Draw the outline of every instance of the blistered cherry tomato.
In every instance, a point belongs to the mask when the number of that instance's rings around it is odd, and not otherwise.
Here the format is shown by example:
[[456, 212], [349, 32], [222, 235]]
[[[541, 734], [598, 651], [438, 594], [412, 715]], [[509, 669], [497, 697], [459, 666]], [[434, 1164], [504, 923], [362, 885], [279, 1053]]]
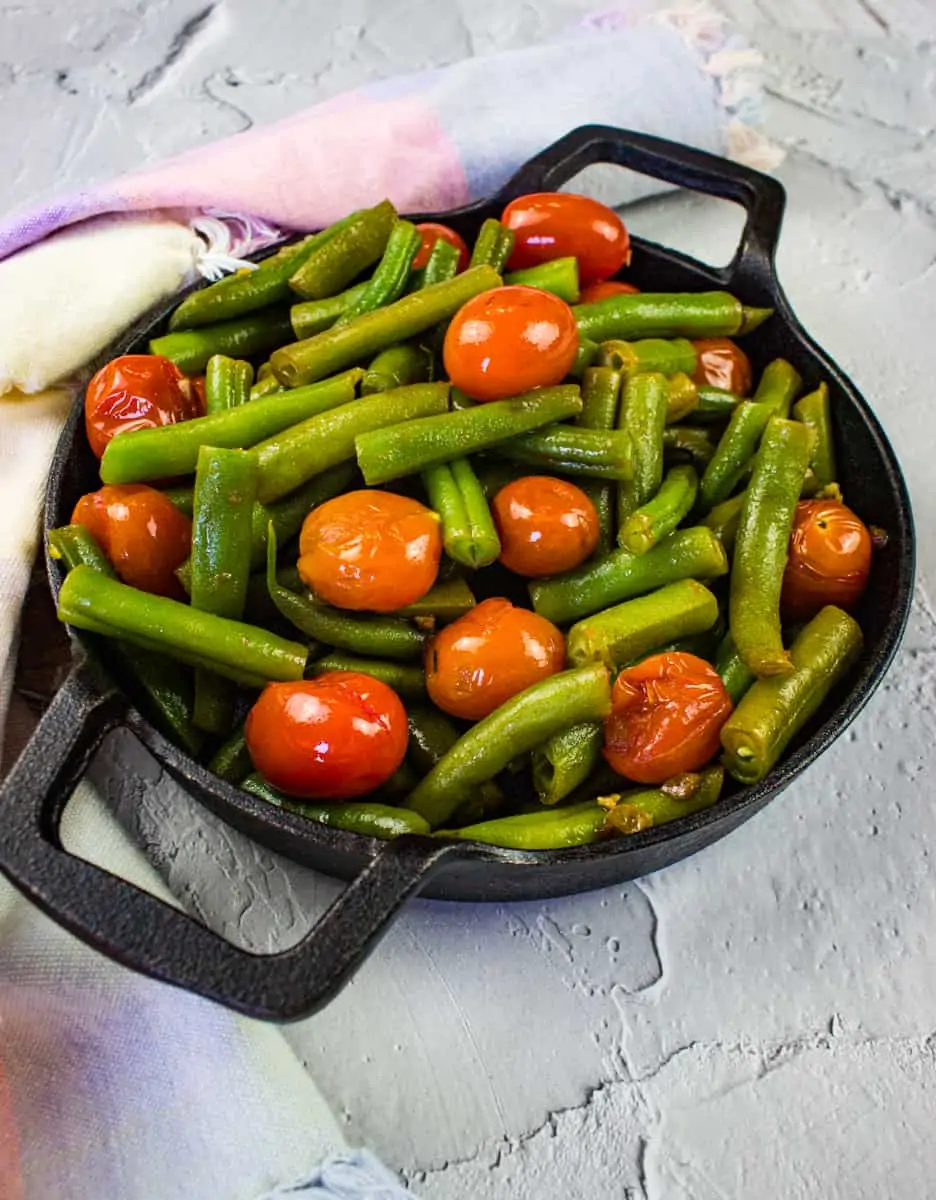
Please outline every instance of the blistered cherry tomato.
[[113, 360], [94, 375], [87, 387], [85, 398], [85, 416], [87, 437], [93, 453], [100, 459], [111, 437], [123, 432], [173, 424], [202, 415], [195, 387], [169, 359], [155, 355], [126, 355]]
[[445, 336], [443, 352], [445, 369], [452, 383], [477, 400], [490, 401], [512, 396], [537, 387], [557, 384], [565, 377], [573, 364], [578, 346], [578, 334], [575, 318], [569, 306], [557, 296], [535, 288], [515, 285], [493, 289], [480, 294], [465, 304], [452, 319]]
[[481, 603], [438, 633], [429, 645], [426, 660], [426, 684], [432, 702], [452, 716], [479, 721], [518, 693], [562, 669], [565, 663], [565, 643], [562, 633], [546, 619], [528, 610], [514, 607], [506, 598], [491, 598]]
[[162, 492], [142, 484], [128, 485], [109, 485], [81, 497], [73, 512], [72, 523], [84, 526], [97, 541], [122, 581], [144, 591], [179, 599], [184, 598], [184, 592], [173, 572], [185, 561], [191, 551], [191, 523]]
[[612, 689], [612, 710], [605, 723], [605, 757], [615, 772], [638, 783], [657, 784], [683, 772], [698, 771], [720, 751], [720, 729], [732, 711], [732, 702], [716, 670], [703, 659], [683, 651], [656, 654], [619, 674]]
[[407, 715], [399, 698], [388, 685], [364, 673], [335, 671], [306, 681], [268, 684], [248, 715], [245, 726], [245, 740], [254, 766], [272, 786], [289, 795], [306, 799], [342, 800], [364, 795], [385, 783], [403, 761], [408, 741]]
[[625, 294], [638, 294], [641, 290], [632, 284], [617, 280], [601, 280], [587, 285], [580, 290], [580, 303], [591, 303], [613, 296]]
[[441, 239], [455, 247], [459, 252], [457, 271], [461, 272], [468, 266], [470, 255], [468, 247], [464, 240], [457, 232], [442, 224], [431, 222], [416, 225], [421, 237], [421, 245], [412, 265], [414, 269], [425, 267], [435, 243]]
[[515, 233], [515, 243], [508, 265], [509, 270], [527, 268], [558, 257], [575, 256], [578, 260], [580, 280], [583, 284], [610, 278], [631, 260], [630, 236], [619, 216], [607, 206], [588, 197], [566, 193], [537, 193], [520, 197], [508, 204], [501, 217], [501, 222]]
[[813, 615], [827, 604], [847, 609], [853, 607], [864, 591], [871, 567], [873, 545], [869, 529], [844, 503], [828, 500], [807, 500], [797, 503], [791, 537], [788, 561], [784, 577], [781, 604], [785, 616], [797, 619]]
[[441, 525], [436, 513], [413, 499], [373, 489], [345, 493], [315, 508], [305, 519], [300, 536], [299, 575], [310, 590], [326, 602], [345, 609], [390, 613], [423, 597], [435, 582], [442, 549]]
[[594, 504], [581, 489], [568, 481], [548, 476], [526, 476], [508, 483], [493, 497], [492, 510], [501, 543], [500, 562], [521, 576], [536, 578], [568, 571], [581, 564], [595, 550], [600, 532], [600, 523]]
[[719, 337], [692, 341], [697, 353], [697, 366], [693, 378], [696, 384], [722, 388], [740, 396], [748, 396], [752, 386], [752, 368], [749, 356], [730, 338]]

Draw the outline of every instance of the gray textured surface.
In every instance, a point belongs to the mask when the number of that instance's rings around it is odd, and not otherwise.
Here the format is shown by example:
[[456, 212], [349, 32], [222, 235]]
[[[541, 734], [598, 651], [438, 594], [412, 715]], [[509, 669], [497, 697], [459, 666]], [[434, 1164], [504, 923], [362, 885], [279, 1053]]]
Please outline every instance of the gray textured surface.
[[[934, 821], [930, 786], [936, 685], [936, 621], [921, 585], [907, 643], [888, 682], [849, 735], [776, 804], [725, 842], [643, 883], [550, 903], [503, 907], [415, 904], [343, 995], [320, 1016], [285, 1031], [355, 1140], [367, 1141], [429, 1200], [569, 1197], [644, 1200], [919, 1197], [933, 1194], [936, 1092]], [[780, 175], [789, 190], [789, 211], [780, 256], [780, 274], [802, 319], [875, 403], [906, 467], [916, 505], [924, 577], [936, 579], [932, 464], [936, 441], [930, 382], [936, 375], [936, 108], [934, 58], [936, 11], [930, 0], [797, 0], [778, 7], [754, 0], [723, 0], [721, 5], [770, 55], [768, 131], [791, 150]], [[5, 209], [277, 116], [368, 78], [452, 60], [557, 30], [595, 3], [401, 2], [261, 5], [241, 0], [117, 4], [66, 0], [0, 6], [0, 203]], [[96, 764], [95, 780], [146, 842], [156, 827], [173, 829], [175, 842], [159, 864], [180, 893], [216, 928], [257, 951], [297, 939], [337, 886], [244, 843], [167, 784], [129, 741], [121, 741]], [[672, 197], [638, 206], [630, 220], [637, 231], [723, 261], [737, 225], [730, 209], [691, 198]]]

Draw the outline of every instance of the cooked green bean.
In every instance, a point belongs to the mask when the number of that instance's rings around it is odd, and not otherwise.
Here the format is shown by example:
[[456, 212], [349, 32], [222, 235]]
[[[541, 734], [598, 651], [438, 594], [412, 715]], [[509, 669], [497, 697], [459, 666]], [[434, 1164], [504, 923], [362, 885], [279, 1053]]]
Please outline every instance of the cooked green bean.
[[420, 618], [433, 617], [440, 621], [454, 620], [475, 606], [476, 600], [468, 584], [462, 578], [454, 578], [447, 580], [439, 581], [424, 597], [397, 611], [399, 615], [411, 618]]
[[625, 549], [614, 550], [606, 556], [559, 577], [531, 582], [529, 588], [534, 610], [556, 624], [564, 624], [683, 579], [713, 579], [728, 573], [728, 561], [724, 549], [713, 532], [705, 527], [696, 526], [676, 531], [643, 555], [635, 555]]
[[425, 287], [452, 279], [458, 272], [460, 253], [459, 249], [444, 239], [439, 237], [433, 246], [423, 272], [421, 286]]
[[707, 630], [715, 624], [719, 615], [717, 600], [710, 591], [696, 580], [686, 579], [666, 586], [652, 593], [635, 598], [586, 618], [573, 625], [567, 636], [568, 660], [575, 666], [597, 662], [609, 667], [621, 667], [668, 641]]
[[123, 638], [144, 649], [156, 651], [196, 667], [205, 667], [248, 687], [261, 687], [270, 681], [301, 680], [307, 657], [306, 647], [250, 625], [193, 609], [189, 605], [141, 591], [105, 577], [90, 567], [80, 566], [69, 573], [59, 593], [58, 617], [62, 622], [105, 636]]
[[615, 805], [607, 810], [607, 830], [624, 834], [630, 834], [661, 825], [710, 807], [719, 799], [723, 785], [724, 771], [720, 766], [708, 767], [695, 777], [695, 785], [688, 796], [682, 798], [664, 787], [623, 792]]
[[484, 492], [467, 458], [457, 458], [448, 463], [438, 464], [422, 471], [422, 479], [431, 507], [438, 513], [442, 522], [444, 549], [451, 559], [471, 569], [483, 568], [496, 561], [500, 554], [500, 542]]
[[492, 448], [497, 455], [538, 468], [542, 472], [613, 481], [630, 480], [634, 471], [633, 439], [628, 431], [590, 429], [560, 424], [554, 424], [527, 434], [508, 438]]
[[[538, 389], [518, 397], [484, 404], [468, 409], [403, 422], [360, 435], [356, 440], [357, 462], [368, 485], [380, 484], [492, 446], [512, 436], [580, 413], [582, 404], [578, 387], [573, 385]], [[423, 387], [448, 387], [436, 384]]]
[[585, 429], [609, 430], [615, 428], [622, 379], [619, 372], [608, 366], [587, 367], [582, 376], [581, 392], [583, 407], [582, 411], [575, 419], [575, 424]]
[[691, 377], [684, 372], [677, 372], [667, 377], [667, 408], [666, 421], [667, 425], [672, 425], [687, 419], [697, 412], [699, 405], [699, 389]]
[[280, 793], [258, 775], [250, 775], [241, 783], [242, 789], [261, 799], [318, 823], [358, 834], [387, 840], [410, 834], [428, 834], [429, 825], [414, 812], [370, 801], [318, 802], [296, 799]]
[[258, 495], [262, 504], [274, 501], [292, 491], [320, 472], [355, 457], [355, 438], [368, 432], [396, 426], [411, 430], [423, 423], [416, 419], [446, 412], [448, 400], [448, 382], [414, 385], [380, 393], [345, 404], [288, 428], [255, 446], [259, 470]]
[[320, 379], [366, 359], [389, 346], [411, 338], [454, 315], [460, 307], [475, 295], [500, 285], [502, 279], [492, 268], [484, 266], [469, 269], [450, 280], [423, 288], [384, 307], [356, 318], [340, 328], [332, 328], [278, 350], [270, 357], [274, 372], [283, 384], [293, 387]]
[[587, 779], [599, 761], [603, 740], [603, 726], [597, 722], [584, 722], [555, 734], [532, 752], [532, 777], [540, 802], [545, 805], [553, 805], [562, 800]]
[[493, 267], [500, 275], [513, 250], [514, 234], [494, 218], [488, 218], [482, 223], [472, 251], [469, 267], [476, 267], [484, 265]]
[[636, 510], [626, 520], [618, 533], [621, 546], [636, 555], [644, 554], [673, 532], [691, 510], [695, 502], [698, 489], [698, 474], [690, 464], [670, 468], [655, 496]]
[[837, 477], [837, 473], [828, 388], [823, 381], [817, 389], [800, 399], [793, 407], [794, 416], [814, 431], [815, 436], [810, 463], [819, 490], [834, 483]]
[[201, 373], [213, 355], [222, 354], [241, 359], [248, 358], [274, 350], [288, 342], [293, 335], [288, 309], [274, 308], [199, 328], [175, 331], [149, 341], [149, 353], [166, 357], [175, 363], [183, 373], [190, 375]]
[[691, 414], [691, 421], [700, 424], [710, 424], [729, 420], [734, 411], [741, 402], [741, 397], [728, 390], [706, 385], [701, 385], [697, 387], [698, 404]]
[[167, 426], [127, 432], [109, 441], [101, 462], [100, 473], [104, 483], [124, 483], [163, 479], [190, 474], [195, 470], [200, 446], [207, 445], [232, 449], [248, 448], [311, 416], [351, 401], [363, 373], [360, 369], [353, 369], [313, 385], [269, 396], [228, 411]]
[[558, 296], [568, 304], [573, 305], [579, 303], [580, 291], [578, 260], [573, 256], [559, 258], [528, 268], [507, 273], [504, 277], [504, 284], [510, 286], [521, 285], [540, 289]]
[[315, 676], [334, 671], [358, 672], [369, 675], [388, 685], [403, 698], [417, 700], [426, 699], [425, 678], [423, 667], [375, 658], [365, 658], [338, 652], [331, 652], [311, 663], [308, 672]]
[[601, 666], [592, 665], [581, 669], [561, 672], [537, 683], [516, 695], [469, 729], [424, 778], [406, 801], [406, 807], [421, 813], [433, 826], [443, 823], [476, 788], [503, 770], [517, 755], [527, 753], [562, 729], [585, 721], [604, 719], [610, 708], [610, 685], [607, 671]]
[[631, 514], [655, 495], [662, 483], [664, 460], [664, 437], [668, 405], [668, 391], [665, 377], [659, 373], [647, 373], [634, 376], [625, 383], [618, 426], [629, 437], [633, 450], [633, 471], [631, 477], [622, 479], [618, 486], [617, 503], [618, 536], [619, 542], [624, 524]]
[[458, 741], [459, 733], [451, 719], [433, 706], [425, 705], [407, 705], [407, 717], [410, 738], [406, 755], [420, 775], [428, 773]]
[[598, 344], [586, 337], [580, 336], [575, 359], [568, 375], [578, 378], [582, 376], [586, 368], [594, 364], [598, 353]]
[[315, 507], [348, 490], [357, 473], [352, 462], [342, 462], [323, 471], [278, 501], [268, 504], [255, 503], [252, 514], [251, 555], [251, 568], [256, 569], [265, 565], [268, 529], [271, 521], [279, 545], [300, 532], [304, 520]]
[[363, 293], [345, 311], [339, 318], [336, 324], [340, 326], [357, 317], [394, 301], [402, 295], [409, 277], [412, 263], [421, 245], [421, 234], [411, 222], [398, 218], [394, 223], [381, 260]]
[[742, 492], [717, 505], [708, 512], [702, 520], [702, 524], [712, 529], [727, 551], [733, 550], [745, 496], [746, 492]]
[[396, 220], [396, 213], [392, 204], [386, 200], [372, 208], [358, 211], [334, 234], [315, 247], [289, 278], [290, 288], [305, 299], [316, 300], [331, 296], [345, 288], [363, 271], [381, 258]]
[[722, 729], [721, 736], [728, 771], [744, 784], [758, 783], [773, 768], [791, 740], [815, 712], [838, 681], [844, 676], [860, 653], [863, 639], [860, 627], [852, 617], [834, 606], [826, 606], [806, 626], [789, 647], [793, 671], [786, 675], [758, 679], [745, 694]]
[[725, 634], [718, 648], [714, 664], [734, 705], [736, 705], [754, 682], [756, 677], [743, 661], [737, 651], [730, 632]]
[[240, 785], [253, 770], [253, 764], [247, 747], [243, 725], [240, 725], [235, 731], [218, 749], [208, 763], [208, 769], [224, 780], [236, 786]]
[[594, 801], [586, 801], [579, 804], [498, 818], [472, 825], [438, 831], [436, 836], [475, 841], [511, 849], [527, 851], [563, 849], [591, 844], [599, 839], [605, 831], [607, 822], [607, 811]]
[[251, 388], [253, 381], [253, 369], [250, 363], [240, 359], [234, 359], [222, 354], [212, 355], [207, 364], [205, 378], [205, 410], [208, 415], [238, 407], [248, 402], [251, 398]]
[[674, 424], [666, 427], [663, 434], [664, 462], [684, 462], [688, 459], [700, 474], [704, 472], [715, 452], [715, 445], [710, 439], [706, 429]]
[[692, 342], [684, 338], [667, 339], [648, 338], [635, 341], [609, 340], [600, 344], [596, 361], [599, 365], [608, 366], [622, 374], [626, 380], [637, 374], [648, 373], [659, 373], [668, 376], [680, 373], [691, 377], [697, 368], [697, 354]]
[[742, 505], [732, 564], [729, 610], [730, 629], [738, 652], [748, 667], [758, 676], [785, 674], [792, 670], [792, 662], [783, 645], [780, 615], [780, 596], [795, 508], [809, 462], [812, 440], [811, 430], [799, 422], [773, 417], [769, 422], [754, 462], [754, 470]]
[[360, 299], [367, 289], [369, 280], [334, 295], [318, 300], [300, 302], [292, 305], [290, 311], [291, 324], [295, 337], [300, 340], [311, 337], [332, 327], [341, 316]]
[[272, 373], [268, 360], [259, 368], [254, 382], [250, 390], [249, 399], [253, 401], [272, 394], [284, 391], [282, 386]]
[[739, 300], [724, 291], [714, 291], [705, 293], [645, 293], [616, 295], [591, 303], [577, 305], [574, 310], [580, 334], [599, 343], [613, 339], [631, 340], [648, 337], [671, 338], [696, 338], [737, 335], [744, 325], [754, 329], [758, 314], [763, 321], [772, 310], [750, 310], [747, 316]]
[[364, 375], [361, 386], [361, 395], [368, 395], [431, 380], [433, 369], [433, 355], [427, 347], [409, 342], [386, 348], [371, 361]]

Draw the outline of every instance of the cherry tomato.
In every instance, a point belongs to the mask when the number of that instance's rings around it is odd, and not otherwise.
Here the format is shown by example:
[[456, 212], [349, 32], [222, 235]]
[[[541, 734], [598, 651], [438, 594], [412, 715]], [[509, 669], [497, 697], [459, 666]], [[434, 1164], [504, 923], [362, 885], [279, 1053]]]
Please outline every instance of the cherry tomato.
[[160, 491], [142, 484], [129, 485], [109, 485], [81, 497], [73, 512], [72, 523], [82, 525], [94, 536], [122, 581], [144, 591], [183, 600], [185, 594], [174, 573], [190, 554], [192, 523]]
[[752, 386], [752, 367], [748, 355], [731, 339], [719, 337], [695, 340], [693, 344], [697, 352], [697, 367], [693, 377], [695, 384], [722, 388], [740, 396], [748, 396]]
[[305, 681], [268, 684], [248, 715], [245, 726], [245, 739], [254, 766], [273, 787], [291, 796], [324, 800], [342, 800], [364, 795], [385, 783], [403, 761], [408, 741], [407, 715], [397, 694], [384, 683], [364, 673], [336, 671]]
[[558, 257], [574, 256], [578, 259], [580, 281], [584, 284], [609, 278], [630, 262], [631, 252], [629, 235], [619, 216], [606, 205], [585, 196], [565, 193], [537, 193], [520, 197], [508, 204], [501, 217], [501, 222], [515, 233], [515, 241], [508, 268], [512, 270], [527, 268]]
[[414, 269], [425, 267], [433, 247], [439, 239], [446, 241], [459, 251], [459, 257], [457, 271], [461, 272], [468, 266], [470, 255], [468, 247], [464, 240], [457, 232], [442, 224], [431, 222], [416, 225], [421, 236], [422, 244], [412, 264]]
[[578, 346], [578, 334], [575, 318], [569, 306], [557, 296], [535, 288], [516, 285], [492, 289], [472, 298], [456, 313], [445, 335], [443, 354], [445, 369], [452, 383], [477, 400], [490, 401], [512, 396], [537, 387], [557, 384], [565, 377], [573, 364]]
[[587, 285], [580, 290], [580, 303], [591, 303], [613, 296], [624, 294], [638, 294], [641, 290], [634, 285], [618, 280], [601, 280]]
[[596, 548], [600, 531], [598, 514], [591, 500], [580, 488], [567, 481], [547, 476], [526, 476], [510, 482], [498, 491], [492, 503], [492, 511], [501, 541], [500, 563], [519, 575], [536, 578], [561, 573], [580, 565]]
[[206, 408], [206, 384], [204, 375], [190, 377], [190, 383], [195, 395], [197, 407], [200, 415], [204, 413]]
[[432, 702], [451, 715], [470, 720], [479, 720], [521, 691], [561, 670], [565, 664], [565, 643], [562, 633], [546, 619], [526, 609], [516, 608], [505, 598], [492, 598], [484, 601], [439, 632], [429, 645], [426, 662], [426, 685]]
[[436, 580], [443, 543], [438, 514], [413, 499], [374, 489], [345, 493], [315, 508], [305, 519], [300, 536], [299, 575], [312, 592], [329, 603], [345, 609], [392, 612], [423, 597]]
[[721, 728], [733, 709], [731, 700], [716, 670], [704, 660], [686, 652], [668, 652], [655, 655], [619, 673], [612, 691], [612, 710], [605, 723], [605, 758], [616, 772], [638, 783], [659, 784], [677, 774], [700, 769], [719, 752]]
[[88, 385], [85, 398], [85, 416], [88, 441], [94, 454], [100, 459], [108, 442], [116, 435], [127, 431], [173, 424], [202, 415], [195, 387], [171, 361], [158, 355], [126, 355], [112, 361], [96, 373]]
[[781, 604], [784, 615], [793, 618], [809, 617], [829, 603], [847, 609], [853, 607], [864, 591], [871, 568], [872, 540], [869, 531], [862, 521], [844, 504], [829, 500], [807, 500], [798, 502], [795, 512], [788, 561], [784, 577]]

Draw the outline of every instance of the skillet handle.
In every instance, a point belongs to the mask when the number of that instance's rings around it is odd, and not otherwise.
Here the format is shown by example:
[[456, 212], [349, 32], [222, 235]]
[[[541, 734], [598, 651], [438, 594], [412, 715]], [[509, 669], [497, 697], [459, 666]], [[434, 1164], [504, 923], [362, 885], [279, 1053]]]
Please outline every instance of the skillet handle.
[[116, 689], [101, 687], [91, 666], [83, 662], [72, 670], [0, 790], [0, 871], [38, 907], [89, 945], [142, 974], [182, 988], [255, 1018], [283, 1021], [301, 1018], [325, 1004], [354, 972], [404, 905], [447, 860], [471, 853], [470, 844], [437, 842], [425, 837], [403, 837], [383, 845], [372, 862], [331, 905], [299, 944], [276, 955], [256, 955], [239, 949], [187, 915], [124, 880], [65, 851], [58, 834], [61, 815], [92, 754], [108, 732], [124, 723], [129, 703]]
[[724, 273], [727, 288], [741, 292], [746, 303], [773, 303], [774, 261], [785, 205], [785, 190], [776, 179], [731, 160], [658, 137], [609, 126], [593, 125], [575, 129], [531, 159], [509, 180], [502, 193], [505, 199], [536, 191], [555, 190], [592, 163], [613, 163], [671, 184], [740, 203], [748, 216], [735, 255]]

